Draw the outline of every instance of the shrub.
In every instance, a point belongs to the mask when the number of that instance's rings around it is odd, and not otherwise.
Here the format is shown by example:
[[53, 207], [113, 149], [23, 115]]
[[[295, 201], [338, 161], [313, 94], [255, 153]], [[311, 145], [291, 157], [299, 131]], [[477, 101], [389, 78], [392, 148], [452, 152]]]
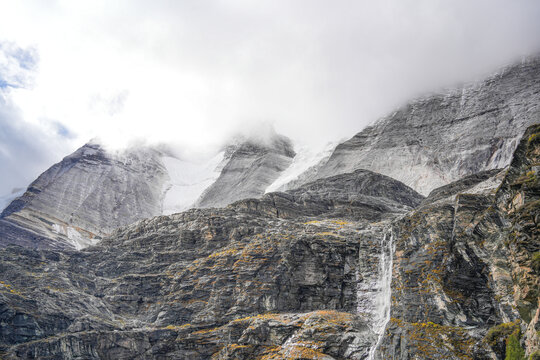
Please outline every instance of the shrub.
[[520, 334], [519, 329], [510, 335], [506, 341], [506, 355], [505, 360], [525, 360], [525, 353], [523, 349], [520, 344]]
[[540, 251], [536, 252], [532, 255], [532, 268], [536, 271], [534, 272], [540, 273]]
[[485, 337], [486, 342], [491, 346], [495, 346], [499, 342], [507, 339], [511, 334], [515, 332], [519, 332], [519, 328], [518, 321], [514, 322], [505, 323], [495, 326], [490, 329]]

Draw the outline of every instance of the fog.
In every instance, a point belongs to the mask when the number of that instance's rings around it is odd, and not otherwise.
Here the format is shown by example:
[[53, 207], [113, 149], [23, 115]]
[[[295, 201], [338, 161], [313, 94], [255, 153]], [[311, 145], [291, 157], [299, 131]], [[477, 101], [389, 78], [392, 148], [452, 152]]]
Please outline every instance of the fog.
[[300, 143], [315, 147], [330, 141], [349, 137], [410, 99], [481, 78], [503, 66], [540, 52], [540, 2], [533, 0], [455, 0], [319, 1], [315, 0], [209, 1], [32, 1], [18, 2], [0, 0], [0, 195], [9, 193], [13, 187], [24, 187], [42, 171], [92, 138], [98, 138], [110, 148], [121, 148], [138, 139], [153, 143], [173, 143], [184, 149], [208, 149], [216, 146], [237, 132], [248, 129], [249, 134], [272, 123], [276, 131]]

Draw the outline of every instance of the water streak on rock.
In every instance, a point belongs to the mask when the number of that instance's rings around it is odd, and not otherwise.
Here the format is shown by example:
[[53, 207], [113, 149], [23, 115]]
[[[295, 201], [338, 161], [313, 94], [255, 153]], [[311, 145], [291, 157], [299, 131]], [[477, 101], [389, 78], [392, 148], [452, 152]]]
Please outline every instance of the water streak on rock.
[[376, 352], [384, 336], [385, 329], [390, 319], [391, 301], [391, 287], [392, 279], [393, 257], [394, 248], [393, 241], [393, 234], [391, 228], [387, 233], [386, 231], [381, 241], [381, 250], [379, 264], [379, 278], [378, 291], [374, 300], [375, 310], [375, 315], [372, 320], [372, 329], [377, 336], [377, 341], [370, 350], [368, 357], [369, 360], [375, 359]]

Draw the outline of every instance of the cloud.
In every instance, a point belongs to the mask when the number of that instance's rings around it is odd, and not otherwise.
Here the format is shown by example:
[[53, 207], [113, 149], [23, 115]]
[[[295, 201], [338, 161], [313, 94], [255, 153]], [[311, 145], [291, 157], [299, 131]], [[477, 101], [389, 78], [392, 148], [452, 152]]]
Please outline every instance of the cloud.
[[90, 110], [95, 112], [98, 117], [101, 114], [105, 114], [111, 116], [118, 114], [123, 110], [125, 103], [129, 95], [129, 90], [122, 90], [115, 93], [111, 95], [106, 95], [98, 93], [90, 96], [89, 102], [88, 106]]
[[32, 47], [25, 49], [18, 47], [14, 42], [0, 41], [0, 88], [28, 88], [32, 86], [38, 61], [37, 56], [37, 51]]
[[[10, 100], [19, 110], [18, 122], [51, 133], [50, 124], [55, 122], [69, 129], [70, 136], [54, 138], [71, 149], [97, 136], [116, 148], [124, 146], [137, 137], [151, 142], [174, 142], [186, 147], [206, 147], [219, 142], [251, 123], [267, 122], [295, 141], [317, 144], [350, 136], [411, 98], [485, 76], [499, 67], [540, 51], [540, 3], [535, 0], [406, 0], [360, 1], [345, 0], [331, 3], [320, 0], [262, 0], [255, 3], [243, 0], [175, 1], [110, 1], [74, 2], [65, 0], [14, 2], [1, 0], [0, 34], [18, 49], [33, 49], [28, 59], [39, 59], [39, 68], [35, 67], [31, 81], [21, 80], [19, 86], [10, 87]], [[4, 82], [17, 83], [9, 73], [25, 72], [26, 56], [12, 56], [0, 74]]]
[[[11, 193], [12, 189], [25, 187], [51, 165], [61, 160], [71, 148], [61, 138], [66, 136], [68, 130], [60, 124], [43, 120], [43, 126], [37, 126], [29, 124], [22, 120], [20, 110], [9, 99], [5, 92], [0, 90], [0, 167], [2, 176], [0, 176], [0, 195], [5, 195]], [[56, 130], [43, 131], [47, 128]]]

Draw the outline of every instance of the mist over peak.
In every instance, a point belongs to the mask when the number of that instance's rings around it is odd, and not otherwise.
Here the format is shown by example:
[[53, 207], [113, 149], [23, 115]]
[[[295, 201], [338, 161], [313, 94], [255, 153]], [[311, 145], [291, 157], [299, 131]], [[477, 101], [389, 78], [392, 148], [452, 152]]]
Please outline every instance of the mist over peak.
[[[142, 139], [149, 144], [174, 144], [176, 153], [215, 153], [239, 131], [256, 142], [265, 142], [273, 134], [267, 125], [260, 125], [260, 119], [273, 125], [277, 133], [287, 136], [296, 144], [318, 149], [328, 142], [348, 137], [413, 98], [483, 77], [503, 66], [540, 51], [540, 4], [533, 0], [427, 1], [347, 2], [329, 5], [325, 1], [263, 1], [254, 6], [243, 2], [217, 3], [195, 6], [185, 3], [120, 3], [113, 5], [105, 1], [96, 1], [89, 5], [64, 2], [43, 5], [32, 2], [21, 4], [3, 3], [0, 15], [0, 84], [2, 95], [11, 104], [1, 110], [2, 122], [18, 123], [10, 128], [32, 129], [43, 138], [38, 152], [55, 154], [42, 159], [41, 170], [96, 136], [108, 149], [121, 150]], [[38, 176], [35, 170], [20, 168], [20, 181]], [[2, 147], [9, 153], [17, 152], [15, 142], [5, 142]], [[6, 194], [11, 185], [0, 191]]]

